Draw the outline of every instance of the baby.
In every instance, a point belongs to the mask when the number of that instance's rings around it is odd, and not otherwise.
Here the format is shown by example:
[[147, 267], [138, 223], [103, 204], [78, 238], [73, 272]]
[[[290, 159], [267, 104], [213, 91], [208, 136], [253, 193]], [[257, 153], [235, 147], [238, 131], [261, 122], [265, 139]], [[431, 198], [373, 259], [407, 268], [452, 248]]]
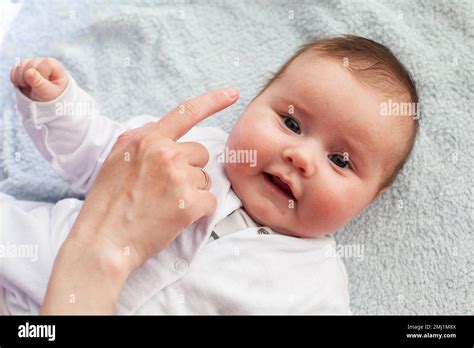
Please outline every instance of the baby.
[[[355, 35], [313, 41], [303, 46], [289, 59], [251, 102], [228, 135], [216, 128], [196, 127], [180, 140], [201, 142], [210, 152], [210, 160], [205, 169], [211, 176], [218, 207], [212, 217], [201, 220], [184, 230], [168, 248], [156, 255], [130, 277], [121, 297], [117, 313], [252, 314], [273, 313], [350, 314], [347, 279], [343, 263], [334, 253], [335, 243], [331, 235], [359, 214], [389, 187], [411, 153], [417, 131], [416, 109], [396, 114], [386, 111], [386, 105], [417, 105], [418, 98], [415, 85], [406, 69], [387, 48], [373, 41]], [[18, 105], [27, 132], [41, 153], [77, 193], [87, 194], [117, 137], [126, 130], [157, 119], [149, 116], [139, 116], [122, 125], [99, 114], [94, 102], [55, 59], [25, 59], [11, 71], [11, 80], [17, 89]], [[75, 199], [62, 200], [56, 204], [20, 201], [1, 193], [0, 202], [5, 217], [3, 243], [19, 244], [29, 242], [39, 246], [41, 252], [35, 265], [19, 259], [3, 261], [0, 271], [0, 285], [5, 286], [8, 311], [13, 314], [39, 313], [54, 259], [79, 211], [83, 201]], [[219, 162], [224, 150], [256, 152], [258, 160], [251, 163]], [[72, 294], [69, 303], [74, 304], [76, 300]]]

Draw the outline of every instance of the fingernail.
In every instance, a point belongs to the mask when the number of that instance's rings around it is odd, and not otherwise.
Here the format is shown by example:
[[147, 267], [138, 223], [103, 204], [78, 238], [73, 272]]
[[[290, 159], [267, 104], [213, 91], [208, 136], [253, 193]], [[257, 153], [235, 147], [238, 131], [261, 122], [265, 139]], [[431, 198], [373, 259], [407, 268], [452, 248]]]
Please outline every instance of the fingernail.
[[226, 88], [223, 92], [226, 97], [230, 100], [231, 100], [235, 99], [238, 95], [239, 93], [237, 89], [233, 88]]

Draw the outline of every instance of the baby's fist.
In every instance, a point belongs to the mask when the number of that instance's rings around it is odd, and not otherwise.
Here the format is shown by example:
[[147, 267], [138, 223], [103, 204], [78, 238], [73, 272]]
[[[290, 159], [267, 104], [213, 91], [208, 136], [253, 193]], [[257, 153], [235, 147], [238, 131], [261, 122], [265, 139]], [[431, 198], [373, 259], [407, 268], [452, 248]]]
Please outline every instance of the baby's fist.
[[19, 65], [15, 65], [10, 72], [11, 81], [15, 87], [19, 88], [23, 94], [33, 100], [44, 102], [53, 100], [61, 94], [67, 86], [68, 80], [68, 76], [64, 68], [60, 62], [53, 58], [36, 58], [32, 59], [25, 59], [21, 61]]

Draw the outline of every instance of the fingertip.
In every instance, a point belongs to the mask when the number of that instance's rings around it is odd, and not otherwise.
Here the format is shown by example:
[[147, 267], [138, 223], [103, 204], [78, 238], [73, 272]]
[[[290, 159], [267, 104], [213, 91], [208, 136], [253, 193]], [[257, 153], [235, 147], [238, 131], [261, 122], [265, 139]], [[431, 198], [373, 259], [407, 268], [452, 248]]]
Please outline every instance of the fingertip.
[[236, 88], [232, 87], [228, 87], [223, 90], [223, 94], [230, 100], [234, 100], [239, 96], [239, 92]]

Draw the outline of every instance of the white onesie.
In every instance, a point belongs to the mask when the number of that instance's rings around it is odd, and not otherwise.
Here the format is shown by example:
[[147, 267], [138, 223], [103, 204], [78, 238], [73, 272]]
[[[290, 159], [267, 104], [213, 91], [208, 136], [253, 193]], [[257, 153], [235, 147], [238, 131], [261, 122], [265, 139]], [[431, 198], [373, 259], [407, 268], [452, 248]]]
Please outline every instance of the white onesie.
[[[335, 240], [330, 236], [315, 238], [297, 238], [280, 234], [269, 227], [256, 224], [242, 208], [242, 203], [231, 188], [223, 164], [218, 161], [228, 135], [217, 128], [195, 127], [178, 141], [198, 141], [208, 149], [211, 158], [205, 168], [214, 181], [211, 190], [217, 198], [217, 209], [213, 215], [199, 220], [184, 230], [168, 248], [155, 255], [129, 277], [121, 294], [116, 313], [121, 314], [350, 314], [347, 278], [345, 267], [335, 251]], [[18, 106], [26, 130], [39, 151], [57, 173], [70, 183], [72, 190], [86, 196], [118, 136], [126, 130], [158, 119], [150, 116], [134, 117], [123, 125], [100, 115], [93, 99], [79, 87], [71, 76], [66, 90], [55, 100], [48, 102], [34, 102], [16, 90]], [[55, 257], [79, 212], [84, 201], [68, 198], [55, 203], [21, 201], [0, 192], [0, 286], [5, 287], [5, 304], [11, 314], [38, 314], [43, 301]], [[69, 302], [75, 303], [75, 294], [70, 294]]]

